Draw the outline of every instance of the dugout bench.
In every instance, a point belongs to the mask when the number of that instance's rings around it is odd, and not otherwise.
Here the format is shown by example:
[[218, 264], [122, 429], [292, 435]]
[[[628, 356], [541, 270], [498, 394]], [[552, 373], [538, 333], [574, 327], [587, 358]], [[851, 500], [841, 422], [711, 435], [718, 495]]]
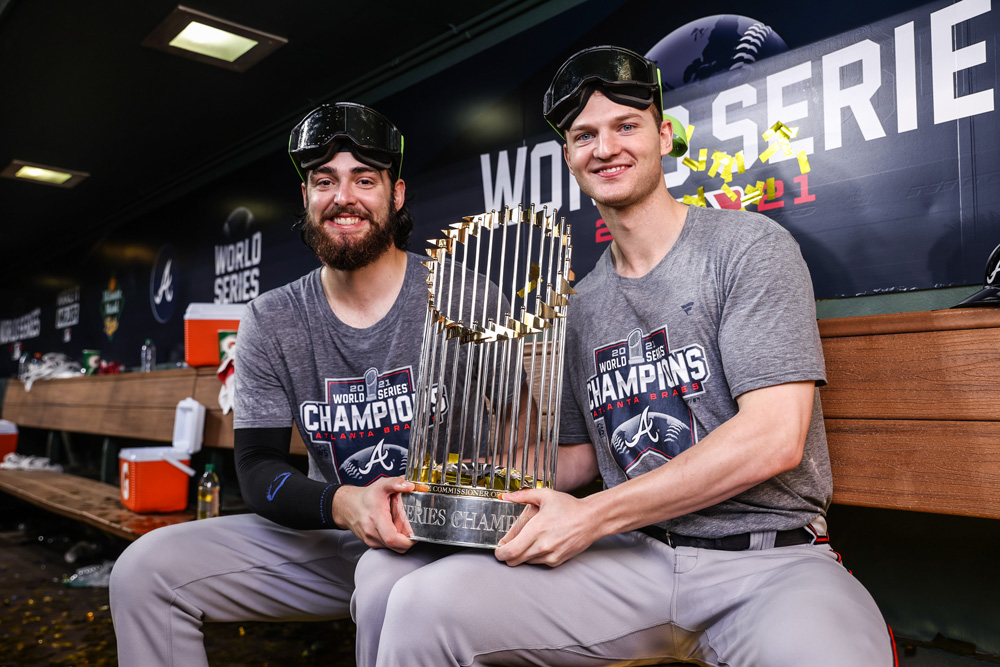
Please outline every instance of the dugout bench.
[[[1000, 519], [1000, 308], [959, 309], [819, 320], [829, 383], [821, 391], [834, 480], [834, 500], [837, 504]], [[206, 406], [204, 448], [233, 448], [232, 414], [222, 415], [217, 398], [220, 385], [213, 367], [36, 381], [29, 393], [20, 381], [9, 381], [2, 416], [24, 427], [170, 443], [178, 401], [191, 396]], [[116, 485], [61, 473], [0, 470], [1, 491], [130, 540], [154, 528], [193, 519], [193, 512], [139, 516], [122, 507]], [[305, 447], [293, 428], [292, 453], [305, 454]]]
[[[183, 369], [35, 381], [28, 392], [21, 381], [12, 380], [8, 383], [2, 416], [21, 427], [49, 430], [49, 449], [75, 432], [103, 436], [102, 482], [70, 474], [45, 471], [0, 470], [0, 491], [68, 517], [80, 520], [122, 538], [132, 540], [155, 528], [194, 519], [194, 510], [164, 514], [136, 514], [123, 507], [119, 499], [117, 448], [114, 441], [138, 440], [153, 444], [171, 443], [173, 437], [174, 419], [178, 402], [190, 396], [206, 406], [203, 448], [233, 449], [233, 414], [223, 415], [217, 399], [221, 385], [214, 367]], [[307, 449], [293, 430], [292, 453], [305, 454]]]

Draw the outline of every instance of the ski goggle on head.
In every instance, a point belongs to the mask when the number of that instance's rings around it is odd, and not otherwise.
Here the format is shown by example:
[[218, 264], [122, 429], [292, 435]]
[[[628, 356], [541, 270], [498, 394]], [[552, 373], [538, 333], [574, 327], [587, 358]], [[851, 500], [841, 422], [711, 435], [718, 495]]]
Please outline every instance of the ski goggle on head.
[[[630, 50], [614, 46], [597, 46], [582, 50], [570, 57], [558, 70], [543, 98], [543, 114], [546, 120], [561, 136], [583, 110], [593, 92], [598, 89], [613, 102], [643, 110], [654, 104], [659, 112], [663, 113], [662, 87], [659, 70], [653, 62]], [[686, 131], [675, 118], [664, 114], [664, 119], [671, 121], [674, 132], [674, 145], [670, 155], [678, 158], [687, 151]]]
[[312, 111], [294, 127], [290, 135], [288, 152], [300, 177], [304, 182], [306, 172], [327, 162], [338, 152], [349, 151], [362, 163], [381, 170], [388, 170], [392, 182], [399, 178], [403, 154], [403, 137], [397, 127], [378, 111], [356, 103], [342, 102], [333, 104], [325, 104]]

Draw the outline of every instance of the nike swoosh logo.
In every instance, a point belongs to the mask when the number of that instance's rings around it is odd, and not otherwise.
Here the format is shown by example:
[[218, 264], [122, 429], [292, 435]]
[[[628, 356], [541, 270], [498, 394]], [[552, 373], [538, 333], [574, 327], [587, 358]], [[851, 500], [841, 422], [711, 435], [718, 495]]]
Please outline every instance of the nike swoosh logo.
[[[273, 501], [274, 498], [291, 473], [286, 472], [281, 474], [277, 477], [275, 479], [269, 487], [266, 498], [269, 501]], [[278, 485], [275, 487], [275, 482]]]

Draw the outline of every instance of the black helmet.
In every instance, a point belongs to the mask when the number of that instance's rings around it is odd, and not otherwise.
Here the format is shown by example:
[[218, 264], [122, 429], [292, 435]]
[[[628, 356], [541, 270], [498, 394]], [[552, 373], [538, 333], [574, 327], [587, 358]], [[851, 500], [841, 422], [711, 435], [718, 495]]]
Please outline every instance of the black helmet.
[[962, 301], [952, 308], [975, 306], [1000, 306], [1000, 244], [993, 251], [987, 261], [985, 269], [984, 285], [981, 290]]
[[403, 153], [403, 135], [384, 115], [373, 109], [356, 103], [340, 102], [333, 104], [324, 104], [311, 112], [293, 128], [289, 141], [289, 154], [303, 182], [308, 170], [325, 163], [337, 152], [348, 150], [360, 161], [375, 168], [388, 170], [393, 181], [399, 178]]

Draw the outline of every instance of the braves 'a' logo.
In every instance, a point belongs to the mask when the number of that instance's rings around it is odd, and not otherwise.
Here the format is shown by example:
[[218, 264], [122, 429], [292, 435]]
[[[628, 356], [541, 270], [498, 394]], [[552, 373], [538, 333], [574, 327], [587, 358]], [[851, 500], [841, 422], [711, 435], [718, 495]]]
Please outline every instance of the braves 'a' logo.
[[368, 461], [364, 466], [360, 468], [361, 473], [365, 475], [369, 474], [373, 466], [377, 463], [386, 471], [392, 471], [394, 466], [393, 462], [388, 460], [389, 454], [388, 450], [384, 446], [386, 440], [382, 439], [378, 443], [372, 450]]
[[408, 460], [408, 451], [406, 447], [391, 443], [382, 438], [377, 444], [359, 451], [348, 458], [339, 468], [340, 477], [347, 483], [358, 485], [367, 485], [382, 477], [401, 474], [405, 470]]
[[690, 428], [678, 419], [669, 415], [651, 411], [648, 405], [642, 413], [629, 419], [616, 428], [611, 438], [612, 454], [619, 465], [626, 472], [642, 460], [648, 459], [652, 462], [657, 460], [661, 463], [671, 459], [682, 451], [684, 443], [690, 444]]
[[998, 264], [990, 275], [985, 282], [988, 284], [992, 284], [994, 280], [1000, 272], [1000, 264]]

